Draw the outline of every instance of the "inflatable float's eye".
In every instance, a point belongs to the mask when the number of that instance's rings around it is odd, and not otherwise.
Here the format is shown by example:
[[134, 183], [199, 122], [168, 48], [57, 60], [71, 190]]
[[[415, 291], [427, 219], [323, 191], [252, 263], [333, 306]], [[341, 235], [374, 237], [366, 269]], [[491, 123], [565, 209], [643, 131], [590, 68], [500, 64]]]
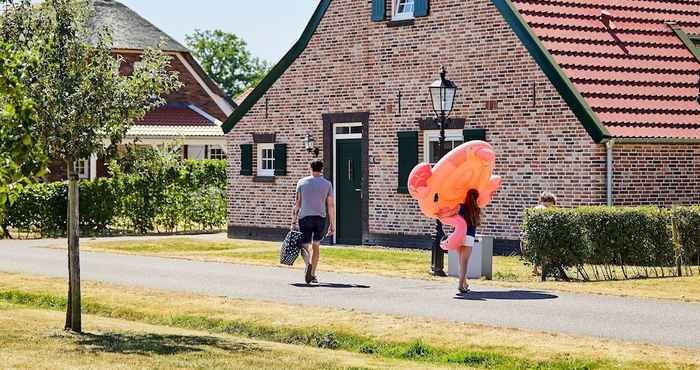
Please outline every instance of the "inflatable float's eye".
[[434, 198], [434, 202], [437, 203], [439, 199], [439, 194], [437, 193], [435, 193]]

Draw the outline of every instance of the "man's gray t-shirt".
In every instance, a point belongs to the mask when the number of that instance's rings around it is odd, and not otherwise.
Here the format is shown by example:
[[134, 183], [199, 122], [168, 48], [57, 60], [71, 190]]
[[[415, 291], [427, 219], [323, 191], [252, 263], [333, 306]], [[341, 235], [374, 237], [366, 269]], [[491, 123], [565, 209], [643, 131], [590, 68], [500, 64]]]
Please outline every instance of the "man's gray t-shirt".
[[324, 218], [327, 217], [327, 206], [326, 201], [329, 195], [332, 195], [332, 183], [321, 176], [309, 176], [299, 180], [297, 187], [297, 193], [301, 195], [301, 208], [298, 215], [299, 219], [310, 216], [319, 216]]

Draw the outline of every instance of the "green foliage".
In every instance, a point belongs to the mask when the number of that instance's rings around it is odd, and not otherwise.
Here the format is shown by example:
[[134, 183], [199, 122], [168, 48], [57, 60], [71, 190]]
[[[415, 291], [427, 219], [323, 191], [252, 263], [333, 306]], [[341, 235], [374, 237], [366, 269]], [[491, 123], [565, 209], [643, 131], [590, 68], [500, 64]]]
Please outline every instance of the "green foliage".
[[60, 182], [55, 183], [39, 183], [28, 186], [22, 189], [16, 201], [8, 209], [7, 225], [18, 231], [36, 231], [43, 237], [55, 237], [64, 235], [66, 229], [67, 207], [67, 184]]
[[698, 261], [698, 265], [700, 269], [700, 206], [693, 206], [691, 207], [677, 207], [673, 209], [671, 213], [674, 239], [678, 249], [679, 257], [684, 259], [688, 262]]
[[[5, 223], [6, 213], [6, 207], [15, 201], [23, 186], [30, 183], [45, 172], [46, 157], [41, 146], [36, 145], [34, 136], [38, 119], [33, 101], [26, 96], [28, 87], [25, 83], [36, 68], [37, 60], [35, 53], [31, 51], [16, 50], [10, 45], [0, 40], [0, 223]], [[5, 229], [0, 229], [0, 238], [4, 235]]]
[[220, 30], [208, 31], [195, 30], [193, 34], [186, 36], [186, 41], [189, 47], [208, 75], [221, 85], [225, 93], [230, 97], [235, 98], [249, 88], [256, 85], [265, 75], [268, 71], [269, 67], [266, 62], [252, 56], [248, 50], [246, 42], [234, 34], [224, 32]]
[[590, 242], [585, 231], [581, 226], [580, 216], [572, 209], [534, 209], [526, 211], [523, 225], [526, 235], [523, 241], [523, 257], [528, 261], [543, 268], [543, 272], [545, 276], [549, 274], [566, 279], [565, 270], [572, 267], [581, 267], [590, 257], [591, 253]]
[[[620, 266], [625, 278], [648, 276], [648, 267], [656, 271], [656, 267], [673, 267], [677, 256], [671, 231], [671, 214], [682, 214], [682, 210], [676, 209], [669, 211], [654, 207], [617, 207], [592, 206], [573, 209], [563, 209], [559, 208], [539, 210], [535, 209], [526, 211], [523, 226], [524, 238], [523, 258], [530, 263], [550, 268], [545, 272], [560, 278], [570, 267], [575, 267], [585, 280], [589, 277], [583, 265], [601, 266], [601, 272], [596, 266], [593, 271], [596, 275], [600, 273], [607, 279], [616, 279], [610, 266]], [[634, 266], [634, 272], [629, 271], [629, 266]], [[683, 230], [689, 230], [688, 226], [682, 226]]]
[[[130, 149], [118, 160], [113, 161], [110, 166], [112, 177], [80, 182], [80, 197], [81, 229], [84, 234], [101, 235], [124, 229], [140, 233], [159, 231], [173, 232], [182, 227], [191, 230], [211, 230], [225, 226], [226, 210], [225, 180], [226, 176], [225, 161], [201, 161], [197, 163], [179, 160], [175, 155], [147, 148]], [[14, 204], [9, 208], [5, 226], [22, 233], [36, 232], [43, 236], [64, 236], [67, 223], [67, 186], [65, 182], [35, 184], [23, 188]]]

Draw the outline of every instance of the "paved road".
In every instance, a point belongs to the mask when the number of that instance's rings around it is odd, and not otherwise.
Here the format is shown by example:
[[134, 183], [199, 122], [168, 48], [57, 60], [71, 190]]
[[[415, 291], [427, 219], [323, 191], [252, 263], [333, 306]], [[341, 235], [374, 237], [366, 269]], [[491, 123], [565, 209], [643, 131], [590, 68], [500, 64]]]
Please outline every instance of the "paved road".
[[[464, 297], [455, 296], [453, 285], [426, 281], [380, 277], [368, 275], [321, 273], [321, 286], [310, 287], [300, 283], [302, 276], [298, 270], [242, 265], [99, 253], [81, 253], [82, 275], [83, 279], [143, 287], [238, 298], [334, 307], [371, 312], [424, 317], [470, 323], [627, 340], [700, 349], [700, 304], [690, 304], [666, 301], [522, 290], [510, 290], [475, 286], [473, 292]], [[65, 250], [37, 248], [46, 242], [0, 242], [0, 271], [63, 277], [67, 276]]]

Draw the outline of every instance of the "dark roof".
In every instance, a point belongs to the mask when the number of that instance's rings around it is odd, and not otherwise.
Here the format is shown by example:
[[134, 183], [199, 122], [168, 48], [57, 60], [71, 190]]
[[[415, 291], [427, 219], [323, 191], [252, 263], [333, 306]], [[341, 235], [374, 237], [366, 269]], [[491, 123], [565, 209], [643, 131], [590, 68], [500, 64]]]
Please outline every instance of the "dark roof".
[[146, 114], [143, 119], [134, 123], [139, 125], [162, 126], [160, 125], [171, 126], [217, 126], [210, 118], [205, 116], [186, 105], [174, 104], [160, 107]]
[[646, 140], [695, 141], [700, 140], [700, 109], [698, 80], [700, 72], [700, 53], [687, 34], [700, 34], [700, 0], [626, 0], [622, 1], [594, 0], [493, 0], [510, 25], [551, 80], [572, 108], [579, 107], [575, 112], [598, 142], [606, 137], [642, 141]]
[[157, 27], [126, 6], [117, 1], [111, 0], [91, 0], [95, 10], [95, 14], [90, 25], [92, 29], [98, 29], [106, 26], [110, 28], [112, 32], [113, 42], [113, 48], [118, 49], [126, 49], [143, 50], [149, 48], [158, 48], [161, 39], [165, 42], [164, 51], [188, 52], [190, 51]]

